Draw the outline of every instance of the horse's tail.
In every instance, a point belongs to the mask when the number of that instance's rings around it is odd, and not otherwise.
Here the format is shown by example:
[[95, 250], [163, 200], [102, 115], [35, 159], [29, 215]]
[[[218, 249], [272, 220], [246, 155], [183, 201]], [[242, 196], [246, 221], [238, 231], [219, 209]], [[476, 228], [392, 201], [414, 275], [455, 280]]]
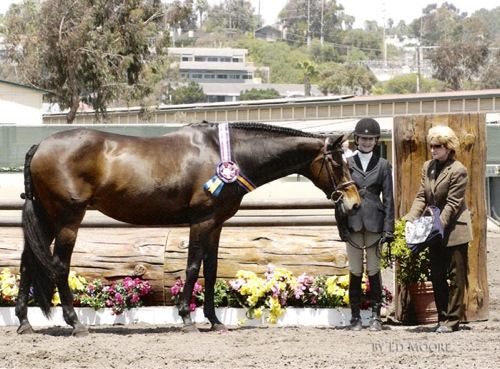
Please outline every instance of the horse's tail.
[[51, 303], [55, 288], [55, 275], [52, 264], [52, 255], [50, 249], [50, 245], [53, 238], [53, 234], [48, 221], [46, 212], [34, 195], [34, 189], [30, 167], [32, 159], [39, 145], [35, 145], [30, 148], [26, 155], [24, 169], [24, 177], [25, 193], [20, 195], [25, 201], [22, 211], [22, 220], [24, 239], [24, 248], [21, 269], [28, 276], [33, 286], [34, 299], [40, 307], [45, 316], [50, 316], [50, 311]]

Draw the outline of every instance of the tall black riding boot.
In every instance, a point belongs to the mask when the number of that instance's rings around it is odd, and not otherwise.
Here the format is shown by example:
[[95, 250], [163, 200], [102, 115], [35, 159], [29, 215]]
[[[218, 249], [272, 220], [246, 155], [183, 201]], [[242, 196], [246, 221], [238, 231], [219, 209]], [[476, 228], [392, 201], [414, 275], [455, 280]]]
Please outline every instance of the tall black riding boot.
[[355, 331], [360, 331], [362, 328], [362, 323], [360, 314], [361, 296], [361, 284], [362, 276], [357, 276], [351, 273], [350, 275], [349, 288], [349, 296], [351, 311], [351, 316], [350, 325], [349, 329]]
[[370, 326], [369, 331], [378, 331], [382, 330], [382, 325], [380, 311], [381, 311], [382, 289], [381, 275], [379, 271], [378, 273], [372, 276], [369, 276], [370, 290], [372, 306], [372, 316], [370, 322]]

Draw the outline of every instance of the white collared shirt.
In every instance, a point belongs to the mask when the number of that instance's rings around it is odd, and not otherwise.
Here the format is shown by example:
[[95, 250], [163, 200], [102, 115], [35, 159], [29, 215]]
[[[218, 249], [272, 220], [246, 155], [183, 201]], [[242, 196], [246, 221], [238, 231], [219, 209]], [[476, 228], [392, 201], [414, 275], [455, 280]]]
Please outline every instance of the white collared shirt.
[[362, 165], [363, 171], [367, 172], [366, 171], [366, 170], [371, 159], [373, 155], [373, 152], [367, 153], [363, 153], [358, 151], [358, 155], [361, 163]]

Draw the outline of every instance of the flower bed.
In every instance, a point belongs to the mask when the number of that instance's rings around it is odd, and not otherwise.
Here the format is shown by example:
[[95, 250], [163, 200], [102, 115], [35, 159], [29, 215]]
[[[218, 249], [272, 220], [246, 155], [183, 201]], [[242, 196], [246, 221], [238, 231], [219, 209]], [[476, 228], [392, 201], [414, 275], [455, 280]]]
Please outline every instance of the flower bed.
[[[109, 307], [112, 313], [118, 315], [127, 309], [143, 306], [143, 297], [151, 292], [151, 286], [148, 282], [138, 278], [127, 277], [107, 285], [96, 279], [89, 283], [83, 276], [77, 276], [75, 272], [71, 271], [68, 278], [69, 285], [72, 291], [74, 300], [74, 306], [79, 307], [90, 307], [96, 310]], [[19, 279], [19, 275], [11, 273], [10, 269], [6, 268], [0, 272], [0, 306], [14, 306], [18, 293]], [[60, 298], [57, 289], [52, 299], [53, 306], [60, 305]], [[33, 305], [33, 294], [31, 292], [28, 305]]]
[[[262, 324], [266, 323], [282, 325], [345, 325], [351, 316], [347, 308], [349, 303], [348, 292], [349, 279], [347, 275], [339, 276], [309, 276], [304, 273], [297, 277], [287, 270], [269, 264], [263, 278], [252, 272], [239, 271], [233, 281], [217, 280], [215, 288], [215, 303], [220, 319], [228, 325], [245, 324]], [[140, 279], [127, 277], [106, 286], [98, 279], [89, 283], [82, 277], [70, 272], [69, 283], [74, 295], [75, 305], [83, 323], [91, 325], [97, 322], [101, 324], [127, 324], [131, 322], [155, 322], [155, 324], [176, 324], [182, 322], [175, 307], [149, 307], [137, 308], [143, 305], [142, 298], [152, 291], [148, 282]], [[19, 276], [11, 273], [7, 268], [0, 273], [0, 306], [14, 306], [18, 291]], [[200, 308], [204, 301], [204, 288], [196, 282], [191, 301], [190, 307], [196, 321], [205, 321]], [[172, 296], [175, 304], [179, 304], [185, 283], [179, 278], [171, 289]], [[368, 278], [363, 283], [363, 309], [370, 307]], [[7, 324], [12, 321], [17, 322], [12, 309], [2, 309], [1, 318]], [[392, 294], [384, 287], [383, 301], [385, 305], [392, 301]], [[34, 314], [34, 319], [43, 320], [38, 308], [29, 308], [29, 314]], [[61, 304], [57, 291], [53, 299], [54, 306]], [[53, 318], [62, 317], [62, 314], [56, 313]]]
[[[235, 307], [247, 309], [247, 318], [260, 320], [265, 314], [267, 322], [272, 324], [277, 322], [278, 318], [284, 313], [285, 309], [292, 307], [327, 308], [336, 308], [347, 307], [349, 303], [348, 291], [349, 279], [348, 275], [336, 276], [309, 276], [304, 273], [297, 277], [285, 269], [268, 265], [263, 277], [258, 277], [255, 273], [247, 271], [238, 271], [235, 279], [230, 281], [218, 280], [215, 287], [215, 307]], [[202, 286], [196, 283], [190, 303], [191, 311], [198, 307], [203, 305], [204, 295]], [[370, 290], [368, 278], [364, 278], [362, 286], [363, 293], [362, 298], [362, 308], [367, 309], [372, 306], [369, 298]], [[179, 277], [171, 290], [174, 301], [178, 305], [184, 283]], [[392, 295], [388, 289], [383, 288], [383, 304], [387, 306], [392, 300]]]

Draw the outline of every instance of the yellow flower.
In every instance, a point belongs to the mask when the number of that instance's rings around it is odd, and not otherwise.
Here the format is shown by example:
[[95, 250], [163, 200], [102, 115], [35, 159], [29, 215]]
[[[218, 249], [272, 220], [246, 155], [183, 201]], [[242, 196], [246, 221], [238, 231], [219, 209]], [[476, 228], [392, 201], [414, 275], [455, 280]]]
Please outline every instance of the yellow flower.
[[60, 297], [58, 292], [57, 290], [53, 296], [52, 300], [52, 304], [54, 305], [60, 305], [61, 303]]
[[268, 300], [269, 312], [270, 312], [269, 316], [267, 320], [270, 324], [274, 324], [278, 321], [277, 320], [283, 313], [284, 312], [278, 299], [276, 298], [270, 297]]
[[338, 278], [338, 283], [341, 287], [346, 288], [348, 288], [349, 284], [349, 275], [343, 275], [339, 277]]
[[239, 270], [236, 275], [237, 278], [239, 278], [247, 280], [256, 279], [258, 278], [256, 274], [254, 272], [242, 270]]
[[2, 294], [7, 297], [12, 298], [17, 296], [18, 294], [18, 287], [15, 285], [8, 285], [4, 287], [3, 284], [1, 288], [2, 290]]
[[263, 307], [262, 307], [255, 309], [253, 312], [254, 318], [256, 319], [260, 319], [262, 317], [263, 311]]
[[347, 293], [345, 293], [343, 297], [343, 302], [345, 305], [349, 305], [349, 294]]
[[68, 283], [71, 290], [81, 291], [84, 290], [85, 286], [87, 282], [84, 277], [80, 276], [77, 276], [75, 272], [74, 271], [70, 271], [68, 278]]

